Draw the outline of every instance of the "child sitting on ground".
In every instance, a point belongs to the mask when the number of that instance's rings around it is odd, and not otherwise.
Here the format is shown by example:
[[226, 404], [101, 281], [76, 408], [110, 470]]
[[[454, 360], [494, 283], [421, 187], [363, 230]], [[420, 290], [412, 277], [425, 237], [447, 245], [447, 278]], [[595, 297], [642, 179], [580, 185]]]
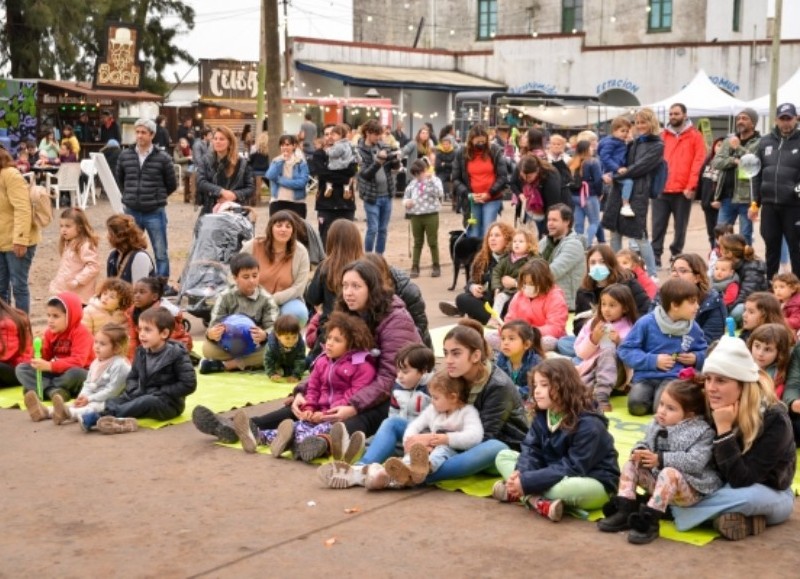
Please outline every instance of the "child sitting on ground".
[[612, 120], [611, 127], [611, 134], [600, 140], [596, 150], [601, 163], [605, 180], [617, 179], [621, 186], [622, 207], [619, 214], [626, 217], [635, 217], [635, 213], [629, 205], [633, 187], [633, 180], [623, 178], [627, 170], [627, 146], [628, 136], [631, 129], [631, 122], [628, 118], [620, 116]]
[[792, 330], [796, 332], [800, 331], [800, 280], [795, 273], [788, 272], [786, 273], [778, 273], [773, 278], [772, 286], [774, 295], [781, 302], [783, 314], [786, 322]]
[[545, 355], [541, 345], [541, 334], [538, 329], [521, 320], [504, 323], [500, 330], [500, 351], [496, 358], [496, 366], [507, 374], [519, 389], [520, 396], [524, 404], [531, 398], [528, 383], [528, 373], [543, 360]]
[[740, 286], [738, 274], [734, 270], [733, 262], [729, 259], [719, 257], [716, 262], [714, 269], [712, 280], [712, 286], [719, 293], [722, 298], [726, 308], [730, 308], [736, 301], [738, 297]]
[[95, 292], [95, 285], [100, 269], [97, 250], [99, 241], [89, 222], [84, 211], [78, 208], [69, 208], [62, 212], [60, 218], [59, 241], [58, 249], [61, 257], [57, 271], [49, 286], [51, 294], [55, 295], [61, 292], [73, 292], [80, 297], [82, 304], [87, 304]]
[[127, 325], [126, 311], [132, 306], [133, 288], [130, 284], [118, 278], [106, 278], [99, 288], [95, 296], [90, 299], [88, 304], [84, 309], [82, 322], [94, 336], [103, 326], [110, 323]]
[[[93, 336], [81, 322], [83, 312], [79, 296], [70, 292], [63, 292], [48, 300], [46, 309], [47, 319], [47, 329], [43, 336], [41, 358], [33, 358], [30, 362], [19, 364], [16, 369], [16, 375], [25, 392], [26, 407], [36, 403], [40, 394], [43, 400], [52, 400], [54, 395], [59, 395], [66, 402], [79, 392], [87, 376], [87, 370], [93, 359]], [[41, 394], [37, 392], [37, 371], [41, 372]]]
[[[590, 323], [584, 324], [575, 342], [575, 353], [582, 361], [577, 367], [582, 379], [591, 393], [600, 410], [604, 412], [612, 411], [610, 400], [612, 391], [619, 381], [619, 360], [617, 354], [617, 348], [630, 332], [638, 317], [638, 311], [630, 288], [622, 284], [612, 284], [603, 289], [600, 295], [600, 303], [595, 316]], [[627, 384], [627, 375], [622, 381]]]
[[776, 397], [780, 399], [784, 391], [791, 355], [795, 342], [794, 335], [785, 324], [767, 323], [756, 328], [751, 334], [747, 342], [747, 346], [759, 368], [772, 378]]
[[699, 290], [696, 284], [679, 278], [669, 278], [660, 289], [661, 304], [656, 306], [653, 311], [640, 318], [617, 350], [618, 356], [626, 366], [633, 370], [632, 386], [628, 396], [628, 409], [631, 414], [640, 416], [653, 413], [660, 391], [668, 382], [677, 378], [679, 372], [687, 367], [702, 368], [707, 345], [703, 331], [694, 320], [699, 308], [698, 298]]
[[406, 427], [403, 439], [405, 454], [402, 459], [395, 457], [389, 458], [383, 466], [389, 478], [401, 486], [420, 485], [431, 472], [436, 472], [445, 461], [461, 452], [477, 445], [482, 441], [484, 432], [480, 415], [475, 407], [467, 403], [470, 387], [463, 378], [450, 377], [446, 371], [442, 370], [434, 374], [428, 385], [431, 400], [429, 406]]
[[535, 232], [528, 228], [519, 228], [514, 234], [511, 245], [511, 251], [501, 257], [497, 264], [492, 270], [492, 274], [490, 288], [494, 297], [493, 308], [496, 313], [502, 317], [506, 305], [513, 297], [517, 290], [517, 279], [521, 270], [529, 261], [537, 256], [539, 252], [537, 238]]
[[709, 254], [708, 263], [708, 277], [713, 279], [714, 270], [716, 262], [721, 256], [721, 239], [726, 235], [734, 233], [734, 227], [730, 224], [725, 223], [721, 224], [717, 224], [714, 228], [713, 233], [714, 233], [715, 243]]
[[[268, 336], [279, 313], [279, 309], [274, 299], [259, 283], [259, 263], [252, 254], [240, 253], [233, 256], [230, 261], [230, 268], [234, 279], [235, 285], [222, 292], [216, 301], [210, 317], [210, 322], [203, 345], [203, 359], [199, 366], [199, 373], [206, 374], [218, 372], [261, 368], [264, 362], [264, 346]], [[237, 337], [237, 331], [245, 335]], [[240, 316], [246, 316], [246, 320]]]
[[748, 296], [744, 304], [744, 309], [742, 315], [742, 330], [738, 336], [746, 342], [754, 330], [763, 324], [776, 323], [784, 325], [791, 331], [784, 317], [781, 307], [781, 305], [776, 296], [767, 292], [754, 292]]
[[644, 266], [644, 261], [639, 253], [627, 248], [619, 250], [616, 255], [618, 264], [622, 267], [626, 268], [635, 274], [637, 280], [648, 296], [652, 301], [658, 293], [658, 287], [654, 280], [646, 272]]
[[492, 496], [502, 502], [520, 502], [530, 509], [555, 522], [561, 519], [564, 507], [588, 510], [600, 509], [608, 500], [608, 495], [616, 489], [619, 481], [618, 457], [613, 438], [608, 431], [608, 420], [594, 409], [594, 403], [572, 362], [564, 358], [546, 359], [533, 370], [529, 381], [536, 404], [536, 414], [519, 452], [503, 450], [496, 456], [496, 466], [504, 480], [495, 483]]
[[125, 390], [120, 396], [108, 399], [103, 411], [82, 413], [78, 418], [84, 431], [89, 432], [95, 428], [106, 435], [132, 432], [138, 429], [137, 418], [149, 418], [161, 421], [170, 420], [181, 415], [185, 408], [185, 399], [196, 390], [197, 378], [187, 351], [183, 345], [170, 339], [175, 323], [173, 316], [165, 307], [154, 307], [142, 312], [139, 318], [139, 342], [127, 380]]
[[[351, 164], [355, 162], [355, 156], [353, 147], [347, 137], [349, 131], [346, 126], [339, 124], [331, 128], [330, 133], [330, 138], [333, 143], [325, 152], [328, 157], [328, 169], [334, 171], [347, 169]], [[344, 186], [343, 199], [348, 200], [353, 197], [353, 178], [349, 183]], [[328, 182], [323, 197], [330, 198], [334, 189], [332, 183]]]
[[[618, 493], [603, 509], [606, 518], [599, 520], [597, 524], [599, 530], [605, 532], [617, 532], [629, 530], [628, 541], [633, 544], [648, 544], [659, 537], [659, 523], [670, 505], [685, 507], [692, 506], [721, 487], [722, 483], [712, 463], [712, 448], [715, 432], [705, 419], [706, 406], [702, 377], [696, 376], [692, 368], [682, 372], [683, 379], [670, 382], [661, 394], [656, 414], [648, 426], [644, 439], [636, 444], [629, 459], [623, 466]], [[636, 487], [642, 487], [650, 496], [646, 504], [638, 505]], [[727, 345], [724, 337], [718, 348], [725, 349]]]
[[108, 323], [94, 334], [94, 349], [95, 359], [90, 365], [87, 378], [73, 404], [68, 406], [58, 393], [52, 396], [53, 408], [47, 408], [36, 398], [31, 396], [30, 405], [26, 404], [28, 411], [34, 423], [51, 417], [55, 425], [61, 425], [71, 421], [88, 412], [99, 412], [105, 409], [105, 404], [108, 399], [118, 396], [124, 389], [130, 368], [130, 364], [125, 356], [128, 340], [127, 327], [122, 324]]
[[148, 309], [156, 307], [163, 307], [173, 316], [174, 326], [169, 339], [182, 343], [191, 356], [193, 345], [192, 338], [183, 325], [183, 317], [178, 307], [163, 298], [165, 283], [161, 278], [153, 277], [141, 278], [134, 283], [132, 305], [126, 313], [129, 330], [129, 349], [128, 354], [129, 360], [133, 362], [139, 342], [139, 316]]
[[300, 324], [296, 317], [289, 315], [282, 315], [276, 319], [271, 333], [269, 334], [264, 352], [264, 366], [266, 374], [272, 381], [298, 382], [307, 370], [306, 359], [306, 346], [301, 334]]
[[15, 386], [21, 384], [16, 376], [16, 369], [20, 364], [30, 362], [32, 355], [32, 333], [28, 317], [23, 311], [12, 307], [0, 297], [0, 387]]
[[[326, 416], [335, 408], [348, 405], [351, 397], [372, 382], [376, 374], [369, 350], [373, 347], [372, 334], [361, 318], [341, 312], [333, 312], [325, 326], [325, 342], [323, 353], [314, 361], [305, 391], [305, 400], [299, 422], [289, 418], [280, 423], [277, 429], [260, 431], [258, 440], [252, 432], [249, 419], [244, 411], [237, 412], [233, 419], [234, 428], [246, 452], [255, 453], [258, 444], [269, 444], [273, 458], [279, 458], [291, 445], [293, 453], [307, 463], [328, 454], [333, 436], [331, 422], [326, 420]], [[364, 449], [364, 434], [354, 433], [350, 440], [349, 452], [356, 456]]]

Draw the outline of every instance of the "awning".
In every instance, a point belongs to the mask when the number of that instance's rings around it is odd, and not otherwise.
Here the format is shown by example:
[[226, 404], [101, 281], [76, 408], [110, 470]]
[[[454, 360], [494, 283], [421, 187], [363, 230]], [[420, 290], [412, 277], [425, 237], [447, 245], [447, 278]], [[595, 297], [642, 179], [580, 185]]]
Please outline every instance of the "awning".
[[415, 89], [452, 92], [483, 89], [502, 90], [506, 88], [504, 85], [479, 77], [451, 70], [440, 70], [421, 68], [410, 68], [316, 62], [308, 62], [295, 61], [295, 65], [298, 70], [310, 72], [341, 81], [347, 84], [357, 86]]
[[257, 101], [255, 99], [251, 100], [236, 100], [214, 101], [202, 99], [197, 101], [199, 105], [232, 109], [247, 114], [256, 114]]
[[34, 82], [42, 86], [49, 87], [56, 90], [72, 92], [85, 96], [90, 101], [96, 99], [104, 98], [125, 101], [163, 101], [163, 96], [145, 91], [131, 91], [100, 89], [94, 89], [90, 83], [60, 80], [40, 79], [18, 79], [30, 82]]

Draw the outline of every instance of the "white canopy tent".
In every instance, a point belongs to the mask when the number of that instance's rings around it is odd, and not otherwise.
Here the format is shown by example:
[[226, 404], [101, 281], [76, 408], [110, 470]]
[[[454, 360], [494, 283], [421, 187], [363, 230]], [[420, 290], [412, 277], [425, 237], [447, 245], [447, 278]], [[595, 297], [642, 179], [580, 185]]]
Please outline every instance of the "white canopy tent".
[[601, 105], [572, 106], [567, 105], [563, 106], [551, 106], [517, 107], [526, 115], [556, 126], [569, 127], [578, 127], [589, 126], [607, 121], [621, 115], [629, 114], [636, 109]]
[[[796, 105], [800, 105], [800, 67], [783, 85], [778, 88], [777, 95], [777, 104], [788, 102], [794, 103]], [[765, 116], [770, 114], [769, 106], [770, 94], [766, 95], [748, 102], [747, 106], [756, 110], [760, 115]]]
[[702, 116], [733, 116], [742, 109], [748, 106], [748, 104], [727, 94], [713, 83], [702, 68], [689, 83], [679, 92], [669, 97], [645, 106], [654, 110], [658, 116], [662, 116], [674, 103], [681, 103], [686, 106], [689, 116], [695, 117]]

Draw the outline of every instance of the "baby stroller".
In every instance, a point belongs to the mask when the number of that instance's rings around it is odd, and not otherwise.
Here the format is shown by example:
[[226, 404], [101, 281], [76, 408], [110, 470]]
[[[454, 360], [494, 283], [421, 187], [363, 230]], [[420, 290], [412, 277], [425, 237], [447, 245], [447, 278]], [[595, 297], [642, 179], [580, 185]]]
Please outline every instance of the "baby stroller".
[[217, 298], [229, 285], [229, 262], [232, 256], [241, 250], [243, 243], [254, 237], [254, 227], [248, 215], [250, 209], [233, 204], [229, 210], [201, 215], [195, 227], [194, 240], [180, 278], [180, 290], [177, 297], [177, 305], [187, 312], [201, 319], [206, 327], [209, 325], [212, 309]]

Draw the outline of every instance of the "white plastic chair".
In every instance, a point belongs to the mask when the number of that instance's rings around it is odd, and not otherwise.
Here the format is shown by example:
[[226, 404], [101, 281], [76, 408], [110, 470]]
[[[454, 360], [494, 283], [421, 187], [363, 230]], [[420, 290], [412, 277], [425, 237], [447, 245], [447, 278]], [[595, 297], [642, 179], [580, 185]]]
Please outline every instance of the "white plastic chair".
[[60, 197], [62, 193], [69, 193], [73, 208], [78, 206], [77, 202], [80, 195], [80, 188], [79, 183], [81, 172], [81, 167], [79, 163], [62, 163], [59, 168], [56, 174], [46, 173], [46, 188], [51, 197], [55, 199], [56, 212], [60, 211]]
[[85, 186], [79, 195], [79, 205], [84, 211], [88, 203], [89, 197], [91, 194], [92, 204], [96, 206], [96, 196], [95, 177], [97, 174], [97, 169], [94, 160], [90, 159], [85, 159], [80, 162], [80, 169], [88, 178]]

